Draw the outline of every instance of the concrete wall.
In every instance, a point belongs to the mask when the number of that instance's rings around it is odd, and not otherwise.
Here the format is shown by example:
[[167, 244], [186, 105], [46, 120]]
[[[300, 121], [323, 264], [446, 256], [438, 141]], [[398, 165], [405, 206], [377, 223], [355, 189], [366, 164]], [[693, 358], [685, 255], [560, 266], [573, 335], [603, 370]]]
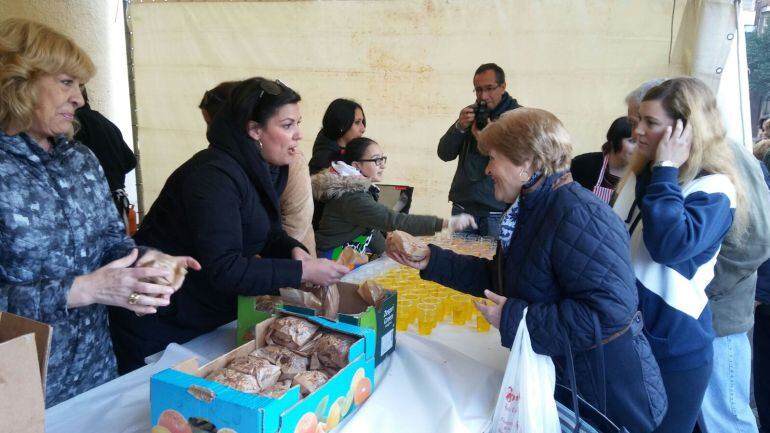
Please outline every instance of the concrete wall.
[[[119, 127], [127, 143], [133, 147], [125, 38], [125, 30], [122, 0], [0, 0], [0, 18], [25, 18], [34, 20], [49, 26], [70, 37], [90, 55], [97, 68], [96, 76], [87, 84], [91, 106], [102, 113]], [[126, 179], [127, 190], [132, 198], [132, 202], [136, 203], [136, 182], [133, 171]]]

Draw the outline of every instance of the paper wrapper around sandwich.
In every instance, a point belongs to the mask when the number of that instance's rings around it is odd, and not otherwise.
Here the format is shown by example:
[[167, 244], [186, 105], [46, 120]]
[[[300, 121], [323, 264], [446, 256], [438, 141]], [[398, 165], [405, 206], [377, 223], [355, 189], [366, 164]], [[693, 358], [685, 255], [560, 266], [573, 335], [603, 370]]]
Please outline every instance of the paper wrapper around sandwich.
[[260, 390], [264, 390], [272, 386], [277, 383], [281, 374], [281, 368], [271, 363], [265, 359], [248, 356], [242, 356], [232, 360], [227, 368], [255, 377], [257, 381]]
[[278, 307], [282, 304], [283, 300], [280, 296], [265, 295], [255, 296], [254, 307], [255, 311], [261, 311], [270, 313], [274, 313]]
[[281, 372], [279, 379], [281, 381], [290, 380], [297, 374], [307, 370], [309, 362], [309, 358], [296, 353], [284, 347], [275, 345], [269, 345], [252, 351], [248, 356], [266, 360], [280, 368]]
[[337, 315], [339, 311], [339, 290], [335, 284], [327, 286], [314, 286], [305, 284], [302, 289], [284, 288], [280, 289], [281, 296], [286, 304], [308, 308], [318, 312], [319, 315], [333, 321], [337, 321]]
[[306, 320], [292, 316], [285, 316], [277, 319], [270, 324], [265, 335], [265, 341], [269, 344], [276, 344], [297, 352], [305, 352], [309, 354], [312, 350], [312, 344], [318, 330], [319, 326]]
[[375, 306], [378, 301], [385, 297], [386, 293], [384, 287], [380, 283], [375, 280], [367, 280], [358, 287], [357, 292], [366, 303], [371, 306]]
[[321, 371], [310, 370], [305, 372], [297, 374], [291, 384], [300, 386], [300, 391], [303, 396], [306, 396], [322, 386], [328, 381], [328, 375]]
[[205, 378], [220, 383], [229, 387], [235, 389], [248, 393], [256, 393], [260, 391], [260, 388], [256, 378], [250, 375], [227, 368], [221, 368], [214, 371]]
[[272, 386], [259, 392], [258, 394], [266, 397], [278, 399], [279, 398], [288, 391], [291, 386], [291, 380], [284, 380], [278, 382]]
[[325, 367], [336, 371], [348, 365], [349, 351], [351, 346], [356, 340], [354, 337], [338, 333], [330, 332], [322, 335], [317, 341], [315, 355], [320, 363]]
[[143, 267], [164, 268], [170, 270], [172, 275], [168, 278], [164, 277], [150, 277], [144, 281], [155, 284], [171, 286], [177, 286], [186, 275], [187, 271], [184, 267], [171, 260], [157, 259], [159, 260], [151, 260], [141, 265]]
[[352, 270], [356, 266], [368, 263], [369, 259], [367, 255], [359, 253], [353, 248], [348, 246], [343, 249], [340, 255], [337, 259], [337, 263], [341, 264], [347, 267]]
[[390, 254], [395, 253], [399, 254], [411, 261], [418, 262], [424, 259], [429, 253], [429, 249], [427, 245], [413, 236], [405, 232], [396, 230], [387, 234], [386, 243], [386, 252]]

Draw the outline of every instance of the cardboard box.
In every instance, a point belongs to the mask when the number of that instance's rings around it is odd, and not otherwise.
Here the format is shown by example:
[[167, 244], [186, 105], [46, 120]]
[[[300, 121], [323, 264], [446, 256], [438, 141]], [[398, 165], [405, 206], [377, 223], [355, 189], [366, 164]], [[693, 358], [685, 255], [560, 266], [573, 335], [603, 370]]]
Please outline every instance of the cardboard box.
[[274, 310], [262, 310], [257, 304], [257, 297], [251, 296], [239, 296], [237, 306], [237, 317], [236, 344], [239, 346], [255, 338], [254, 334], [256, 325], [274, 316]]
[[[383, 360], [395, 350], [396, 340], [396, 330], [395, 332], [397, 295], [396, 291], [386, 290], [387, 295], [374, 306], [370, 306], [357, 294], [358, 284], [341, 282], [337, 284], [340, 294], [340, 303], [337, 321], [346, 323], [374, 330], [376, 335], [375, 365], [379, 365]], [[256, 324], [271, 316], [270, 313], [255, 310], [255, 302], [253, 297], [239, 297], [237, 323], [237, 344], [242, 344], [252, 337], [250, 329]], [[320, 314], [312, 309], [284, 304], [282, 309], [288, 311], [310, 316], [316, 316]]]
[[187, 423], [190, 418], [205, 419], [212, 427], [205, 431], [215, 431], [219, 433], [313, 433], [331, 430], [340, 420], [354, 412], [368, 397], [373, 389], [374, 381], [374, 332], [368, 329], [315, 317], [305, 317], [325, 329], [361, 337], [350, 348], [348, 365], [342, 369], [323, 386], [303, 399], [300, 396], [299, 387], [293, 387], [278, 399], [244, 393], [204, 378], [208, 373], [227, 364], [236, 357], [245, 355], [265, 344], [264, 336], [267, 328], [276, 318], [267, 319], [256, 326], [255, 339], [201, 367], [195, 358], [186, 361], [154, 375], [151, 379], [150, 393], [152, 433], [199, 433]]
[[12, 433], [35, 433], [44, 431], [45, 398], [45, 383], [52, 330], [50, 326], [36, 321], [4, 312], [0, 312], [0, 395], [13, 398], [3, 398], [3, 402], [0, 406], [0, 423], [5, 431]]

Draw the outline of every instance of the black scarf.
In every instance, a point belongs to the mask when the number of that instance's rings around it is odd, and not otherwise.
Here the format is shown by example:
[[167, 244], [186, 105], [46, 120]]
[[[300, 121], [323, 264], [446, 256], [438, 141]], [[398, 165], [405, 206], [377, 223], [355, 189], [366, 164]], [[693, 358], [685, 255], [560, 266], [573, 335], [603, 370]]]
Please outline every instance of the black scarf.
[[498, 118], [505, 112], [520, 107], [516, 99], [512, 98], [508, 93], [509, 92], [504, 92], [499, 103], [490, 113], [490, 119], [494, 120]]
[[280, 194], [286, 186], [288, 175], [288, 166], [279, 167], [277, 178], [274, 183], [269, 165], [263, 158], [259, 145], [245, 133], [244, 127], [239, 127], [227, 116], [223, 114], [226, 110], [222, 109], [215, 117], [207, 132], [207, 137], [211, 147], [223, 151], [236, 160], [248, 176], [265, 205], [265, 207], [272, 219], [280, 220]]

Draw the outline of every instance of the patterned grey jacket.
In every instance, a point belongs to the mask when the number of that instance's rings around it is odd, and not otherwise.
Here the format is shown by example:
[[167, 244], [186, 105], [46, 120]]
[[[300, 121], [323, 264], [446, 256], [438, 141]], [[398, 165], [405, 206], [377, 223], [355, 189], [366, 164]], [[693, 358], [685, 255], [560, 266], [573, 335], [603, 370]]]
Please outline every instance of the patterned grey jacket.
[[53, 325], [53, 336], [48, 371], [46, 405], [51, 406], [114, 378], [117, 373], [109, 332], [106, 306], [97, 305], [68, 309], [66, 305], [68, 293], [75, 277], [89, 273], [106, 264], [129, 253], [135, 242], [125, 234], [123, 223], [114, 208], [103, 172], [96, 157], [83, 144], [58, 137], [51, 153], [47, 153], [25, 134], [10, 136], [0, 130], [0, 278], [0, 309]]

